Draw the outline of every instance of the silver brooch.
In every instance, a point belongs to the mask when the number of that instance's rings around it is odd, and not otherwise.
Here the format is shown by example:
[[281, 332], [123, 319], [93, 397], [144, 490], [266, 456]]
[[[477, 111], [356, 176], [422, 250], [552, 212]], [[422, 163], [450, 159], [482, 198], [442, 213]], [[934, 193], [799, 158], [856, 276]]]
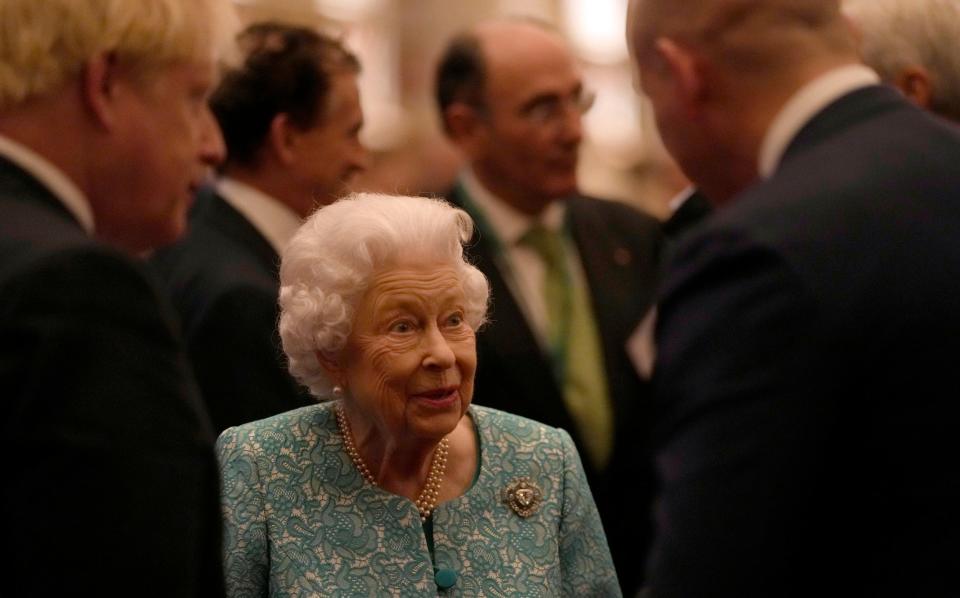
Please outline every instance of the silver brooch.
[[539, 488], [534, 485], [526, 478], [519, 478], [510, 484], [504, 489], [502, 494], [504, 502], [518, 515], [522, 517], [528, 517], [538, 509], [542, 500], [542, 494]]

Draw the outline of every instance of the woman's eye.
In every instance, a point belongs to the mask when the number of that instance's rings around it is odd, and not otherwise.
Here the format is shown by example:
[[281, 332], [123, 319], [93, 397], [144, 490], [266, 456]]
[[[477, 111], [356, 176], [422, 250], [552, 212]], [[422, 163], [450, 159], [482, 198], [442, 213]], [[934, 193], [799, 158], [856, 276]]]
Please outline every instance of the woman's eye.
[[463, 324], [464, 319], [462, 313], [457, 313], [450, 315], [447, 319], [447, 325], [453, 327], [457, 327]]
[[390, 327], [390, 332], [401, 333], [405, 333], [409, 332], [413, 330], [413, 324], [406, 320], [393, 323]]

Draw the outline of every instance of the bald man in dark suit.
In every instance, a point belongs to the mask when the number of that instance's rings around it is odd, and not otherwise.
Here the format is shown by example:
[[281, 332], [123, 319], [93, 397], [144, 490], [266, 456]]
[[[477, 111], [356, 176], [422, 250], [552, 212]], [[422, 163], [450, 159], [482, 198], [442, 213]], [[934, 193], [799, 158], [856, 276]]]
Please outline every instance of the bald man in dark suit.
[[633, 0], [627, 33], [644, 92], [650, 97], [666, 146], [689, 176], [721, 208], [683, 242], [671, 264], [660, 305], [655, 376], [658, 395], [657, 466], [662, 487], [657, 510], [658, 529], [648, 590], [651, 596], [807, 596], [825, 593], [848, 596], [956, 596], [956, 556], [960, 550], [960, 473], [953, 459], [960, 421], [955, 370], [960, 341], [960, 130], [909, 103], [858, 61], [855, 42], [836, 0], [705, 0], [692, 7], [667, 0]]

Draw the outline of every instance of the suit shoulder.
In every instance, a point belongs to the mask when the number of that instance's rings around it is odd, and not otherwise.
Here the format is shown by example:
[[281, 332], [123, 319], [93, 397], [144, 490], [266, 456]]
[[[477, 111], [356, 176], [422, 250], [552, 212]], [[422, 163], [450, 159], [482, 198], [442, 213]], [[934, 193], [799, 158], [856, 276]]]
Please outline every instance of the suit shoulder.
[[[0, 261], [0, 279], [4, 285], [11, 286], [38, 284], [46, 287], [47, 292], [54, 294], [69, 288], [87, 288], [96, 289], [95, 296], [87, 298], [93, 300], [100, 296], [115, 294], [122, 288], [134, 287], [155, 294], [157, 290], [154, 280], [142, 264], [118, 251], [89, 239], [76, 239], [72, 241], [36, 245], [28, 249], [15, 248]], [[0, 246], [7, 244], [5, 239]]]
[[[901, 256], [914, 254], [905, 248], [914, 244], [918, 250], [930, 246], [929, 237], [945, 230], [935, 223], [957, 218], [954, 199], [960, 191], [960, 175], [955, 165], [960, 157], [960, 131], [910, 106], [865, 120], [859, 125], [842, 129], [823, 140], [788, 157], [772, 177], [746, 190], [733, 204], [718, 211], [703, 230], [714, 238], [738, 236], [775, 250], [802, 269], [839, 273], [843, 264], [851, 264], [855, 269], [832, 278], [860, 278], [862, 264], [896, 262]], [[845, 168], [834, 168], [840, 162]]]
[[192, 299], [198, 296], [209, 298], [228, 292], [242, 292], [258, 291], [275, 295], [277, 288], [276, 273], [270, 271], [264, 258], [258, 255], [250, 245], [242, 243], [221, 231], [202, 223], [196, 223], [183, 240], [156, 253], [150, 260], [151, 265], [175, 297], [179, 293], [188, 293]]
[[108, 338], [114, 338], [121, 343], [130, 343], [169, 357], [179, 351], [177, 321], [158, 285], [142, 265], [110, 249], [94, 246], [82, 246], [73, 248], [48, 252], [17, 264], [13, 270], [0, 275], [0, 320], [34, 336], [38, 340], [53, 342], [50, 334], [65, 335], [75, 334], [77, 330], [87, 330], [98, 336], [101, 344]]
[[193, 269], [228, 267], [238, 260], [245, 262], [250, 260], [251, 252], [246, 244], [229, 236], [215, 226], [202, 220], [193, 219], [190, 223], [190, 228], [184, 236], [173, 244], [158, 250], [149, 260], [161, 269], [169, 270], [188, 265]]
[[[903, 213], [919, 209], [918, 200], [931, 197], [940, 202], [943, 196], [955, 196], [960, 186], [960, 177], [956, 165], [960, 157], [960, 130], [940, 119], [905, 103], [900, 109], [888, 111], [863, 120], [858, 125], [841, 128], [817, 143], [802, 147], [786, 156], [772, 177], [750, 188], [728, 209], [721, 210], [722, 220], [753, 226], [759, 234], [763, 228], [771, 229], [769, 236], [777, 237], [785, 233], [829, 231], [831, 239], [836, 229], [869, 225], [891, 216], [891, 210]], [[948, 210], [955, 202], [941, 202]], [[882, 203], [886, 209], [876, 209]], [[842, 162], [843, 168], [833, 167]]]
[[4, 249], [0, 255], [5, 263], [10, 263], [15, 258], [23, 259], [60, 250], [80, 248], [96, 248], [101, 245], [82, 230], [79, 224], [47, 205], [23, 201], [3, 201], [0, 207], [4, 217], [0, 219], [0, 248]]

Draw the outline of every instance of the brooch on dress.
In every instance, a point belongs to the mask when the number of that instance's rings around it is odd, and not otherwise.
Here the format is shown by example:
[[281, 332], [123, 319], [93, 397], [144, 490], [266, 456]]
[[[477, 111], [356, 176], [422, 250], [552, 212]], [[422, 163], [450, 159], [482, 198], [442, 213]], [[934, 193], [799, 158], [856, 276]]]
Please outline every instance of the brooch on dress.
[[510, 484], [503, 490], [502, 495], [503, 501], [518, 515], [525, 518], [536, 512], [540, 505], [542, 500], [542, 494], [539, 488], [534, 485], [526, 478], [519, 478]]

